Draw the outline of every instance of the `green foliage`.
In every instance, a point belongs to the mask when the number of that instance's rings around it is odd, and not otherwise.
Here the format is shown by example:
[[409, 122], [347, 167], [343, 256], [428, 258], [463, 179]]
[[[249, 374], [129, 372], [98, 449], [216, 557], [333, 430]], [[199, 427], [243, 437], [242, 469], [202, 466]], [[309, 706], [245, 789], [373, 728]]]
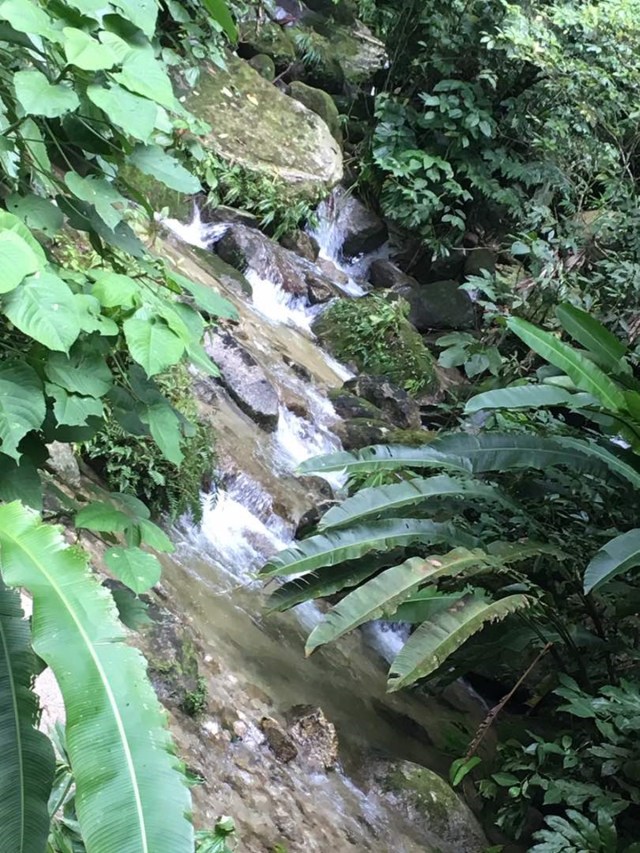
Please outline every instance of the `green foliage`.
[[227, 816], [223, 816], [217, 821], [213, 830], [207, 830], [201, 831], [196, 834], [196, 853], [233, 853], [233, 848], [228, 845], [234, 844], [235, 834], [235, 825], [233, 819]]
[[250, 172], [241, 165], [226, 162], [212, 152], [208, 152], [199, 167], [199, 172], [208, 189], [207, 202], [214, 207], [223, 204], [244, 209], [258, 217], [261, 226], [265, 229], [276, 239], [294, 231], [306, 222], [313, 222], [314, 208], [313, 200], [292, 200], [285, 184], [271, 177]]
[[379, 295], [370, 295], [356, 300], [336, 300], [324, 313], [314, 328], [327, 343], [336, 357], [344, 361], [353, 361], [361, 370], [374, 375], [386, 376], [412, 394], [417, 395], [433, 388], [435, 379], [433, 358], [416, 332], [406, 318], [408, 307], [405, 301], [401, 299], [390, 301]]

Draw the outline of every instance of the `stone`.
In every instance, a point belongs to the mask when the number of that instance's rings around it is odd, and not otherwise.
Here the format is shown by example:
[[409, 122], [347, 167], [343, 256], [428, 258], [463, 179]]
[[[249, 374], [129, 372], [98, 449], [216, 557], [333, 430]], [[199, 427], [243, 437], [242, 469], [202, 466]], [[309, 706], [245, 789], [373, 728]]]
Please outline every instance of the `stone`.
[[334, 138], [341, 146], [342, 142], [342, 133], [339, 113], [336, 105], [330, 95], [321, 89], [313, 87], [296, 80], [291, 83], [289, 89], [289, 95], [303, 104], [322, 119], [326, 123]]
[[251, 270], [262, 278], [270, 280], [288, 293], [297, 296], [306, 296], [307, 286], [303, 271], [296, 262], [296, 256], [286, 250], [255, 229], [240, 225], [232, 225], [216, 245], [216, 251], [219, 257], [231, 266], [243, 272]]
[[376, 259], [370, 264], [368, 276], [370, 282], [374, 288], [387, 289], [394, 289], [417, 286], [416, 280], [409, 276], [401, 270], [389, 260], [385, 259]]
[[279, 762], [288, 763], [297, 757], [298, 751], [291, 737], [274, 718], [266, 716], [260, 720], [260, 727], [270, 748]]
[[434, 329], [442, 329], [461, 330], [474, 328], [476, 320], [474, 304], [468, 293], [460, 288], [460, 282], [456, 280], [445, 280], [423, 285], [419, 285], [407, 291], [402, 288], [402, 294], [410, 304], [409, 320], [419, 332], [424, 332]]
[[394, 763], [381, 765], [377, 773], [379, 783], [391, 798], [403, 805], [410, 819], [417, 822], [433, 837], [436, 848], [441, 853], [483, 853], [488, 845], [481, 826], [469, 807], [456, 793], [446, 781], [433, 771], [408, 761], [399, 761]]
[[197, 86], [192, 88], [176, 70], [176, 88], [187, 109], [208, 123], [211, 129], [202, 137], [203, 148], [213, 151], [221, 159], [242, 167], [248, 172], [280, 181], [292, 201], [318, 199], [341, 180], [343, 172], [342, 153], [324, 121], [298, 101], [287, 96], [271, 83], [259, 75], [249, 63], [228, 53], [225, 58], [227, 69], [204, 65]]
[[349, 281], [349, 276], [337, 266], [334, 262], [327, 258], [318, 258], [315, 265], [320, 269], [325, 276], [333, 282], [339, 285], [346, 285]]
[[276, 76], [276, 69], [274, 61], [271, 57], [265, 54], [258, 54], [249, 59], [249, 64], [266, 80], [272, 83]]
[[339, 437], [344, 450], [349, 451], [358, 450], [372, 445], [389, 443], [388, 438], [390, 431], [389, 424], [384, 420], [359, 418], [342, 420], [332, 427], [332, 431]]
[[252, 286], [242, 274], [232, 266], [223, 261], [220, 257], [207, 249], [203, 249], [199, 247], [189, 247], [187, 251], [183, 245], [180, 250], [184, 253], [188, 251], [195, 256], [203, 268], [210, 271], [215, 280], [231, 291], [248, 297], [252, 297]]
[[269, 432], [275, 430], [278, 422], [279, 402], [277, 393], [261, 367], [249, 352], [245, 349], [226, 331], [218, 331], [206, 335], [205, 347], [208, 354], [219, 367], [221, 375], [219, 380], [242, 410], [259, 425]]
[[47, 445], [47, 449], [49, 456], [47, 467], [53, 472], [55, 476], [65, 484], [74, 489], [79, 489], [81, 486], [81, 475], [77, 458], [76, 457], [72, 445], [61, 442], [55, 441]]
[[260, 222], [258, 217], [245, 210], [240, 210], [224, 205], [211, 206], [205, 203], [201, 210], [201, 217], [203, 222], [207, 224], [239, 224], [258, 229], [260, 228]]
[[375, 37], [365, 25], [358, 21], [353, 26], [346, 26], [335, 23], [324, 27], [315, 26], [315, 31], [310, 29], [304, 31], [305, 40], [309, 43], [315, 62], [305, 65], [303, 75], [304, 82], [321, 89], [333, 95], [357, 95], [359, 88], [364, 86], [384, 66], [388, 59], [384, 43]]
[[295, 536], [296, 539], [302, 538], [308, 535], [314, 530], [324, 513], [334, 505], [334, 501], [323, 501], [316, 504], [302, 514], [296, 527]]
[[310, 270], [305, 277], [307, 285], [307, 297], [311, 305], [326, 303], [338, 294], [331, 281], [323, 276], [317, 275]]
[[481, 247], [473, 249], [467, 253], [464, 265], [464, 275], [468, 277], [481, 275], [483, 271], [494, 274], [496, 266], [496, 254], [490, 249]]
[[295, 706], [288, 712], [287, 717], [290, 722], [289, 733], [297, 745], [300, 753], [311, 763], [325, 770], [330, 770], [335, 768], [338, 762], [338, 738], [335, 726], [326, 717], [321, 708], [305, 705]]
[[273, 22], [266, 21], [259, 25], [256, 21], [250, 21], [241, 27], [239, 39], [239, 54], [246, 58], [252, 58], [257, 55], [265, 55], [272, 59], [277, 71], [283, 71], [296, 60], [296, 54], [295, 45], [287, 30]]
[[402, 429], [417, 429], [421, 426], [419, 406], [404, 389], [394, 384], [384, 377], [361, 374], [361, 375], [345, 383], [345, 389], [371, 403], [383, 412], [394, 425]]
[[357, 4], [352, 0], [319, 0], [306, 0], [305, 5], [310, 9], [326, 17], [332, 17], [339, 23], [351, 24], [355, 21], [358, 11]]
[[343, 419], [364, 418], [378, 420], [385, 420], [386, 416], [378, 407], [369, 401], [360, 397], [343, 387], [336, 389], [330, 389], [329, 394], [330, 399], [338, 416]]
[[317, 261], [319, 250], [319, 246], [316, 239], [302, 230], [297, 230], [292, 233], [284, 235], [280, 240], [280, 244], [286, 249], [295, 253], [312, 263]]
[[344, 236], [342, 247], [342, 254], [347, 257], [354, 257], [372, 252], [383, 244], [388, 237], [388, 230], [386, 224], [372, 211], [361, 202], [352, 194], [343, 194], [335, 200], [337, 205], [336, 227]]

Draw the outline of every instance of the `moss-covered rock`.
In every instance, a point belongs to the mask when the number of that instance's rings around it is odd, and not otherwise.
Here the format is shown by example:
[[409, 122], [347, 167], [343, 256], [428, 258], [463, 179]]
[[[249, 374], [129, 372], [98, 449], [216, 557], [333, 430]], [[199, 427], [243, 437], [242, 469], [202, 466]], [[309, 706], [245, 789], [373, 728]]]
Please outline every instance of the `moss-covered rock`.
[[332, 25], [328, 32], [322, 33], [315, 30], [306, 30], [295, 37], [299, 57], [305, 62], [304, 81], [312, 85], [316, 86], [332, 94], [339, 95], [365, 83], [383, 66], [387, 58], [384, 45], [364, 25], [357, 23], [355, 27]]
[[249, 64], [265, 79], [271, 82], [275, 79], [276, 73], [276, 68], [273, 59], [269, 56], [265, 54], [258, 54], [249, 60]]
[[437, 848], [443, 853], [481, 853], [487, 848], [487, 842], [480, 826], [470, 809], [442, 777], [429, 769], [407, 761], [400, 761], [387, 770], [385, 778], [381, 780], [383, 789], [403, 802], [413, 820], [420, 820], [437, 841]]
[[361, 370], [377, 376], [387, 377], [414, 396], [435, 391], [438, 384], [434, 358], [425, 345], [421, 337], [406, 318], [407, 307], [403, 300], [388, 301], [383, 297], [374, 294], [355, 300], [343, 299], [335, 302], [314, 322], [313, 330], [336, 358], [346, 362], [352, 362]]
[[331, 96], [323, 90], [308, 85], [300, 81], [293, 81], [290, 86], [289, 94], [319, 116], [326, 123], [337, 142], [342, 145], [342, 135], [339, 112]]
[[226, 70], [207, 65], [203, 70], [197, 88], [193, 89], [178, 76], [178, 93], [184, 96], [187, 108], [211, 125], [203, 143], [225, 162], [237, 164], [250, 172], [280, 181], [291, 200], [319, 198], [341, 180], [343, 167], [341, 151], [324, 122], [299, 102], [283, 94], [279, 89], [259, 75], [249, 63], [228, 54]]
[[267, 21], [260, 24], [256, 21], [250, 21], [241, 27], [239, 48], [241, 55], [250, 58], [261, 54], [270, 57], [273, 61], [278, 71], [282, 71], [296, 60], [296, 48], [288, 30], [273, 22]]
[[154, 211], [159, 212], [166, 209], [171, 217], [184, 221], [189, 220], [193, 214], [193, 195], [185, 194], [169, 188], [152, 176], [143, 173], [135, 167], [129, 164], [120, 169], [119, 178], [124, 195], [132, 196], [131, 190], [142, 195], [148, 200]]

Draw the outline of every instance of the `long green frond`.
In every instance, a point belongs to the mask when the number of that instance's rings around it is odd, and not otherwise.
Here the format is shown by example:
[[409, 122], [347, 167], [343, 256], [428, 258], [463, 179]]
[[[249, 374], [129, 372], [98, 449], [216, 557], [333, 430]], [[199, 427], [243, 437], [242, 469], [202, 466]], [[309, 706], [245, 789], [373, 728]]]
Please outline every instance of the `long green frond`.
[[597, 552], [588, 565], [584, 577], [584, 592], [588, 593], [596, 590], [618, 575], [630, 569], [640, 566], [640, 528], [636, 528], [610, 540], [606, 545]]
[[79, 549], [67, 547], [58, 528], [42, 523], [36, 515], [16, 502], [0, 507], [0, 552], [4, 579], [10, 586], [27, 588], [33, 597], [33, 649], [51, 668], [59, 684], [65, 703], [67, 723], [67, 744], [77, 788], [76, 807], [87, 853], [193, 853], [193, 830], [188, 816], [190, 797], [171, 751], [172, 745], [163, 714], [145, 672], [144, 660], [138, 651], [126, 646], [112, 597], [88, 570], [85, 556]]
[[36, 729], [39, 713], [38, 700], [30, 688], [35, 671], [35, 657], [31, 649], [29, 625], [22, 612], [19, 593], [8, 589], [0, 578], [0, 850], [4, 853], [41, 853], [45, 850], [49, 829], [48, 800], [53, 780], [55, 763], [53, 749], [49, 739]]

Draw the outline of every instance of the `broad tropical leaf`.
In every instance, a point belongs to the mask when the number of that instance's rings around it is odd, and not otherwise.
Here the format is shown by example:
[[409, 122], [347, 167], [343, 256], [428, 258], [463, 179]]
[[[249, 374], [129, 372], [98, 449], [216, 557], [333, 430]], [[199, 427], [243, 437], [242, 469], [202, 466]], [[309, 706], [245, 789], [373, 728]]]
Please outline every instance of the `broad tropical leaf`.
[[[616, 475], [632, 484], [636, 488], [640, 488], [640, 473], [631, 465], [602, 445], [592, 441], [586, 441], [565, 437], [559, 437], [556, 442], [562, 447], [577, 451], [583, 455], [596, 461], [592, 471], [588, 472], [600, 476], [604, 475], [607, 471]], [[626, 454], [630, 461], [636, 459], [635, 454]]]
[[0, 450], [18, 461], [21, 455], [17, 448], [23, 437], [32, 430], [36, 430], [41, 426], [46, 414], [45, 400], [40, 379], [35, 371], [27, 363], [15, 361], [0, 362]]
[[495, 601], [487, 601], [483, 595], [469, 594], [453, 604], [448, 610], [439, 613], [432, 619], [424, 623], [411, 635], [401, 651], [392, 663], [388, 681], [388, 689], [392, 692], [407, 686], [419, 679], [426, 677], [440, 667], [447, 658], [487, 623], [503, 619], [510, 614], [529, 605], [530, 601], [526, 596], [519, 594]]
[[17, 98], [26, 114], [55, 118], [78, 108], [80, 103], [77, 95], [74, 90], [64, 83], [52, 84], [42, 72], [34, 69], [16, 71], [13, 78]]
[[235, 42], [238, 36], [237, 29], [229, 10], [227, 3], [223, 0], [203, 0], [203, 4], [214, 19], [223, 29], [231, 41]]
[[354, 452], [343, 451], [313, 458], [301, 464], [297, 470], [302, 474], [343, 471], [349, 474], [362, 473], [369, 473], [386, 470], [395, 470], [405, 468], [444, 468], [471, 474], [471, 464], [461, 457], [454, 458], [433, 449], [431, 445], [415, 448], [402, 445], [377, 445]]
[[52, 350], [67, 352], [81, 333], [78, 309], [73, 294], [66, 283], [52, 272], [44, 272], [36, 275], [29, 276], [15, 289], [8, 294], [3, 309], [6, 316], [22, 332]]
[[426, 587], [411, 596], [399, 606], [393, 617], [395, 621], [418, 624], [429, 620], [439, 612], [447, 609], [465, 595], [465, 590], [448, 593], [439, 592], [436, 587]]
[[472, 397], [466, 404], [465, 413], [470, 414], [485, 409], [503, 409], [536, 408], [550, 406], [567, 406], [573, 408], [591, 405], [597, 402], [595, 398], [585, 394], [574, 394], [562, 388], [540, 384], [538, 385], [521, 385], [485, 392]]
[[199, 308], [207, 314], [214, 318], [237, 319], [238, 311], [234, 305], [212, 288], [192, 280], [173, 270], [167, 269], [167, 278], [179, 287], [191, 294]]
[[31, 649], [29, 624], [22, 612], [19, 593], [8, 589], [0, 580], [0, 745], [0, 825], [2, 832], [0, 848], [12, 853], [43, 853], [49, 830], [48, 799], [53, 780], [55, 763], [53, 749], [48, 738], [36, 729], [39, 712], [37, 698], [31, 690], [31, 683], [35, 673], [35, 657]]
[[636, 528], [610, 540], [606, 545], [597, 552], [588, 565], [584, 577], [584, 592], [588, 593], [598, 589], [618, 575], [640, 565], [640, 528]]
[[507, 323], [508, 327], [533, 350], [547, 361], [567, 374], [578, 388], [595, 397], [608, 409], [618, 411], [625, 409], [625, 400], [621, 389], [591, 360], [560, 340], [554, 335], [545, 331], [522, 319], [511, 317]]
[[559, 306], [556, 310], [556, 316], [567, 333], [594, 356], [602, 367], [615, 372], [625, 368], [623, 361], [627, 349], [621, 341], [594, 317], [588, 313], [568, 303]]
[[190, 805], [190, 796], [171, 753], [171, 744], [159, 703], [145, 675], [144, 661], [138, 651], [126, 646], [112, 598], [88, 570], [85, 557], [78, 549], [67, 547], [58, 528], [42, 523], [37, 516], [17, 503], [0, 506], [0, 551], [4, 580], [13, 587], [25, 587], [33, 597], [33, 650], [51, 667], [61, 689], [66, 709], [68, 750], [77, 787], [76, 806], [87, 853], [193, 853], [193, 829], [186, 815]]
[[107, 88], [92, 83], [87, 89], [87, 95], [92, 102], [105, 113], [108, 119], [117, 125], [127, 134], [143, 142], [147, 142], [152, 134], [157, 119], [158, 109], [156, 105], [147, 99], [131, 93], [119, 85], [113, 85]]
[[313, 572], [287, 582], [274, 591], [269, 598], [269, 611], [284, 611], [306, 601], [330, 595], [343, 589], [356, 586], [381, 569], [393, 564], [401, 553], [392, 551], [379, 555], [369, 555], [361, 559], [331, 567], [325, 567], [319, 572]]
[[136, 312], [139, 316], [135, 315], [123, 323], [123, 328], [127, 344], [132, 357], [142, 366], [149, 377], [157, 374], [176, 363], [180, 360], [185, 348], [183, 341], [173, 332], [162, 318], [148, 315], [143, 312]]
[[426, 479], [414, 479], [386, 486], [364, 489], [328, 511], [319, 522], [318, 529], [323, 530], [360, 522], [382, 514], [389, 515], [400, 509], [410, 506], [419, 506], [428, 502], [430, 498], [455, 497], [502, 502], [506, 500], [503, 493], [491, 486], [472, 480], [462, 480], [442, 475]]
[[175, 158], [165, 152], [159, 145], [137, 145], [128, 160], [143, 173], [154, 177], [170, 188], [183, 193], [194, 194], [201, 190], [200, 182]]
[[399, 546], [407, 546], [418, 543], [460, 542], [473, 545], [473, 538], [449, 524], [411, 518], [381, 521], [344, 530], [339, 530], [312, 537], [282, 551], [270, 560], [261, 571], [262, 576], [286, 575], [309, 572], [325, 566], [333, 566], [344, 561], [357, 559], [369, 552], [387, 550]]
[[125, 548], [121, 547], [115, 547], [107, 550], [105, 554], [105, 561], [109, 569], [117, 578], [134, 592], [138, 594], [146, 592], [160, 580], [161, 574], [161, 565], [156, 557], [136, 547]]
[[433, 581], [444, 575], [458, 574], [474, 566], [491, 563], [491, 558], [481, 549], [470, 551], [460, 547], [443, 558], [435, 557], [424, 558], [414, 557], [382, 572], [344, 597], [312, 632], [307, 641], [305, 651], [308, 656], [319, 646], [334, 640], [368, 621], [391, 617], [399, 606], [415, 592], [422, 584]]
[[42, 262], [26, 241], [15, 231], [8, 230], [0, 232], [0, 293], [6, 293], [16, 288], [26, 276], [37, 272], [42, 266]]

